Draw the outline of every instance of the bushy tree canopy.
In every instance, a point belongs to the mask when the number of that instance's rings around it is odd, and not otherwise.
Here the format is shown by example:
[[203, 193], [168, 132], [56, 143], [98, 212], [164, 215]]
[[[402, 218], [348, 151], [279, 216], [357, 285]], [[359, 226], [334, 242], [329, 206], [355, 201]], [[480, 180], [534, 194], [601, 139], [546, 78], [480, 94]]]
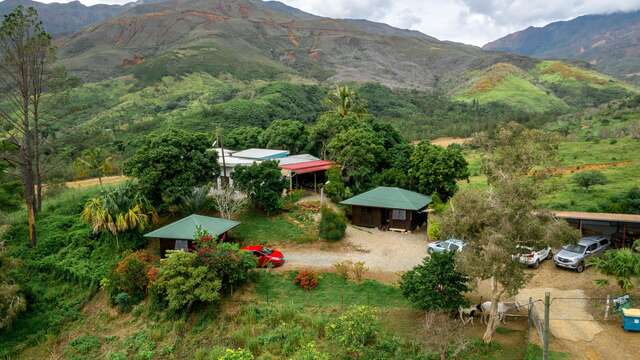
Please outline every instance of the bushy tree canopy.
[[262, 134], [260, 138], [265, 147], [273, 149], [282, 149], [287, 150], [292, 154], [297, 154], [303, 151], [308, 146], [308, 133], [305, 126], [302, 122], [294, 120], [274, 120]]
[[403, 274], [400, 286], [403, 293], [413, 304], [421, 309], [431, 311], [454, 310], [466, 304], [464, 293], [468, 291], [467, 283], [468, 279], [466, 275], [462, 273], [456, 268], [454, 256], [455, 252], [445, 252], [441, 253], [433, 253], [431, 256], [424, 259], [422, 264]]
[[336, 241], [340, 240], [344, 237], [347, 225], [347, 221], [344, 215], [333, 210], [328, 207], [323, 207], [321, 210], [321, 218], [319, 226], [319, 232], [320, 238], [331, 241]]
[[136, 177], [142, 189], [148, 198], [155, 203], [165, 202], [171, 204], [177, 203], [179, 196], [188, 195], [194, 187], [205, 184], [219, 175], [219, 167], [216, 153], [208, 150], [211, 143], [209, 139], [205, 134], [188, 132], [182, 130], [173, 129], [149, 135], [145, 138], [135, 155], [125, 163], [124, 170], [126, 175]]
[[451, 146], [444, 148], [430, 144], [429, 142], [422, 142], [415, 147], [410, 159], [408, 176], [414, 190], [421, 193], [428, 194], [438, 193], [442, 199], [447, 199], [455, 194], [458, 188], [456, 184], [458, 180], [468, 179], [469, 175], [468, 165], [459, 146]]
[[578, 172], [572, 176], [572, 181], [577, 185], [587, 191], [593, 186], [598, 185], [603, 185], [607, 183], [607, 178], [602, 172], [598, 171], [585, 171], [583, 172]]
[[223, 143], [226, 148], [232, 149], [237, 151], [252, 148], [259, 148], [263, 146], [261, 140], [261, 136], [263, 132], [263, 129], [256, 127], [237, 127], [225, 134]]
[[279, 210], [282, 205], [282, 191], [286, 188], [287, 184], [283, 177], [277, 162], [273, 161], [265, 161], [260, 163], [255, 163], [250, 166], [239, 167], [234, 170], [232, 177], [235, 185], [242, 191], [246, 193], [250, 200], [255, 206], [264, 210], [269, 213]]

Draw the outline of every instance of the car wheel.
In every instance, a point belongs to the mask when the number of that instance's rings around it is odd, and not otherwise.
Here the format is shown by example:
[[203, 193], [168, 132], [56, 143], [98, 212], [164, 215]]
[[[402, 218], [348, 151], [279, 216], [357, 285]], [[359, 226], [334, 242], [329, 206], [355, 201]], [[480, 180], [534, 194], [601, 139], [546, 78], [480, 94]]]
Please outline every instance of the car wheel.
[[535, 269], [538, 269], [540, 265], [540, 261], [539, 260], [535, 260], [537, 261], [531, 266]]
[[549, 260], [553, 258], [553, 254], [551, 250], [548, 253], [546, 258], [545, 259], [545, 260]]
[[576, 271], [579, 273], [582, 273], [584, 270], [584, 264], [580, 263], [582, 264], [580, 264], [576, 267]]

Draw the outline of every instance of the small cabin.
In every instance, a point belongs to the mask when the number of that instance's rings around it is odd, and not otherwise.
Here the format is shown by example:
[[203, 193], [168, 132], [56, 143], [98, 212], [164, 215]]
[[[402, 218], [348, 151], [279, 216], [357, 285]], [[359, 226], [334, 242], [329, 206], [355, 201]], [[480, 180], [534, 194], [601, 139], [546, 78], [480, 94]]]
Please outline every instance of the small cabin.
[[341, 204], [352, 206], [351, 217], [351, 221], [354, 225], [366, 227], [376, 227], [382, 230], [389, 230], [412, 231], [423, 225], [427, 220], [427, 207], [432, 201], [431, 197], [426, 195], [400, 188], [392, 187], [379, 187], [343, 201]]
[[193, 242], [196, 233], [200, 229], [205, 231], [210, 235], [223, 241], [226, 240], [228, 231], [241, 224], [235, 221], [215, 217], [211, 217], [193, 214], [148, 233], [143, 236], [147, 238], [157, 238], [160, 242], [160, 256], [163, 258], [168, 250], [178, 250], [191, 251], [196, 247]]

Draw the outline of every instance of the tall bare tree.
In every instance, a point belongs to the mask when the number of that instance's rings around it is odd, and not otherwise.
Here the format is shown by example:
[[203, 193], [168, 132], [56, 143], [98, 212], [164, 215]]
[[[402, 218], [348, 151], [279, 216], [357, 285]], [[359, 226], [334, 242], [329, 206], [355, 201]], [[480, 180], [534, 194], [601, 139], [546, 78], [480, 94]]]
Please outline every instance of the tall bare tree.
[[36, 155], [39, 150], [37, 115], [40, 97], [44, 88], [45, 67], [52, 52], [51, 36], [44, 29], [35, 9], [19, 6], [6, 16], [0, 27], [0, 87], [5, 99], [0, 105], [0, 120], [8, 136], [7, 140], [18, 149], [16, 157], [4, 153], [4, 159], [20, 167], [20, 175], [24, 188], [24, 195], [28, 217], [29, 240], [32, 246], [36, 246], [36, 215], [39, 203], [35, 188], [40, 179], [36, 167], [39, 163], [39, 156]]

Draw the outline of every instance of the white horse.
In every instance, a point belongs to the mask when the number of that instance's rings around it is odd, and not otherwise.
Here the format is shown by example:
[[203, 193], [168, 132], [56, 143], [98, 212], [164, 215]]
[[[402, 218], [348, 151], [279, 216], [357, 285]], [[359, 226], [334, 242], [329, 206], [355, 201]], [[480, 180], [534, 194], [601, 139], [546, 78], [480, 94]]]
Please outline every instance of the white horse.
[[[497, 310], [497, 317], [499, 322], [506, 323], [506, 316], [507, 312], [515, 309], [516, 310], [522, 306], [517, 302], [499, 302]], [[486, 301], [480, 305], [482, 311], [482, 315], [481, 320], [483, 324], [486, 324], [490, 315], [491, 307], [492, 304], [491, 301]]]
[[[458, 314], [461, 321], [463, 325], [467, 325], [465, 324], [470, 323], [473, 325], [476, 314], [482, 313], [481, 305], [479, 304], [478, 304], [473, 306], [465, 308], [464, 309], [461, 305], [458, 309]], [[467, 319], [464, 318], [467, 317]]]

